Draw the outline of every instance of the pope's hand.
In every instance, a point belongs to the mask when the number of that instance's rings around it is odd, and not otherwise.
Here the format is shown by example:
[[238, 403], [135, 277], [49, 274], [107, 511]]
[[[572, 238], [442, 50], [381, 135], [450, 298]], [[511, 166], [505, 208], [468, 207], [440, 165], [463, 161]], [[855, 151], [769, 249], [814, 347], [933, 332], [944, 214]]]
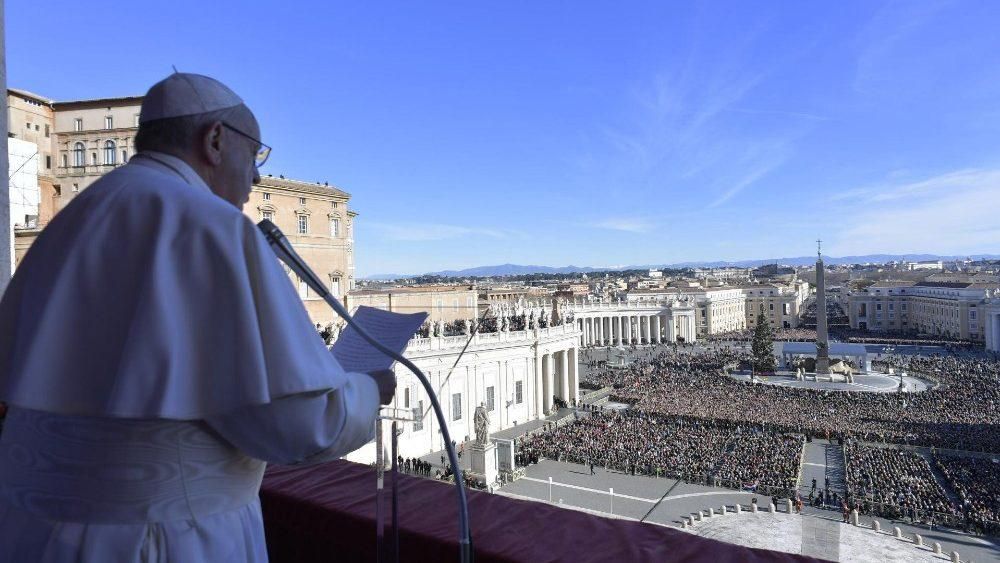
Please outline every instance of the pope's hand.
[[391, 402], [395, 394], [396, 382], [395, 373], [391, 370], [378, 370], [380, 371], [371, 372], [367, 374], [375, 380], [379, 390], [380, 400], [380, 404], [387, 405]]

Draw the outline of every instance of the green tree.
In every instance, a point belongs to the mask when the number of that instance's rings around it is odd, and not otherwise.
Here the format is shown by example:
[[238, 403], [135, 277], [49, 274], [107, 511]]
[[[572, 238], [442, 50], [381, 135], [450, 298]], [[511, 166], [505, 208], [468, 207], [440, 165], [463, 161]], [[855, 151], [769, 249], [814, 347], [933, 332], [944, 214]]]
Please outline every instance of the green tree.
[[773, 352], [773, 333], [770, 324], [764, 314], [760, 313], [758, 316], [752, 342], [752, 356], [753, 368], [756, 373], [769, 372], [774, 372], [776, 365], [775, 358]]

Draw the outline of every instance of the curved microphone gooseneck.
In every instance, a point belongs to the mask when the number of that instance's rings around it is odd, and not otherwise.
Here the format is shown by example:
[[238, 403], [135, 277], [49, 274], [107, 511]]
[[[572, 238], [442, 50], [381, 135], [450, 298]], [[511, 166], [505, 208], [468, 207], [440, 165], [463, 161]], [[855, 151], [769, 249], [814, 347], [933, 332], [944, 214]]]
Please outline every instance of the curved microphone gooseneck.
[[277, 257], [289, 267], [333, 308], [335, 312], [357, 331], [359, 335], [379, 351], [406, 366], [419, 380], [427, 393], [438, 422], [450, 463], [455, 470], [454, 474], [459, 507], [459, 533], [460, 560], [464, 563], [471, 563], [472, 555], [468, 508], [465, 488], [457, 456], [450, 437], [445, 417], [429, 380], [411, 361], [380, 343], [354, 321], [350, 314], [336, 298], [332, 296], [320, 280], [295, 251], [279, 228], [268, 219], [264, 219], [257, 224]]

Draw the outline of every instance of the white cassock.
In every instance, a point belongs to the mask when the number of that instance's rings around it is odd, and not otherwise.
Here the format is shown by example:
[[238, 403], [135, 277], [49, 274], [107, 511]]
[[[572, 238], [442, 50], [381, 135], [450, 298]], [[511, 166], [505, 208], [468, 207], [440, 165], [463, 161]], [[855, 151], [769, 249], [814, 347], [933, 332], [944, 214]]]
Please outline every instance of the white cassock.
[[126, 562], [133, 561], [238, 562], [267, 560], [258, 493], [266, 462], [313, 462], [340, 457], [372, 439], [379, 400], [376, 383], [364, 374], [346, 374], [319, 339], [291, 283], [255, 225], [235, 208], [213, 194], [196, 173], [181, 160], [161, 153], [144, 153], [83, 191], [44, 229], [21, 264], [0, 302], [0, 399], [11, 406], [0, 437], [0, 562]]

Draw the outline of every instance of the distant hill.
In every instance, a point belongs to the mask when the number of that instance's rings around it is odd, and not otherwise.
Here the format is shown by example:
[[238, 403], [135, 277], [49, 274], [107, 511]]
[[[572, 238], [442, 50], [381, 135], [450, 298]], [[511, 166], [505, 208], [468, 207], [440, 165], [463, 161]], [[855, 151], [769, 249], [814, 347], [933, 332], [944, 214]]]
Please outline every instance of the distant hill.
[[[561, 267], [507, 264], [488, 266], [482, 266], [459, 270], [449, 270], [430, 272], [421, 275], [448, 277], [498, 277], [540, 273], [544, 274], [587, 273], [605, 271], [617, 271], [643, 269], [680, 268], [706, 268], [735, 267], [750, 268], [775, 263], [788, 266], [812, 266], [815, 262], [816, 256], [791, 257], [730, 261], [708, 261], [661, 264], [634, 265], [614, 268], [586, 267], [569, 265]], [[894, 261], [926, 261], [935, 260], [952, 261], [958, 259], [991, 260], [1000, 259], [1000, 255], [969, 255], [947, 256], [928, 254], [875, 254], [871, 255], [835, 257], [824, 256], [825, 264], [832, 265], [876, 263], [884, 263]], [[418, 275], [376, 274], [363, 279], [377, 280], [398, 279], [415, 277]]]

